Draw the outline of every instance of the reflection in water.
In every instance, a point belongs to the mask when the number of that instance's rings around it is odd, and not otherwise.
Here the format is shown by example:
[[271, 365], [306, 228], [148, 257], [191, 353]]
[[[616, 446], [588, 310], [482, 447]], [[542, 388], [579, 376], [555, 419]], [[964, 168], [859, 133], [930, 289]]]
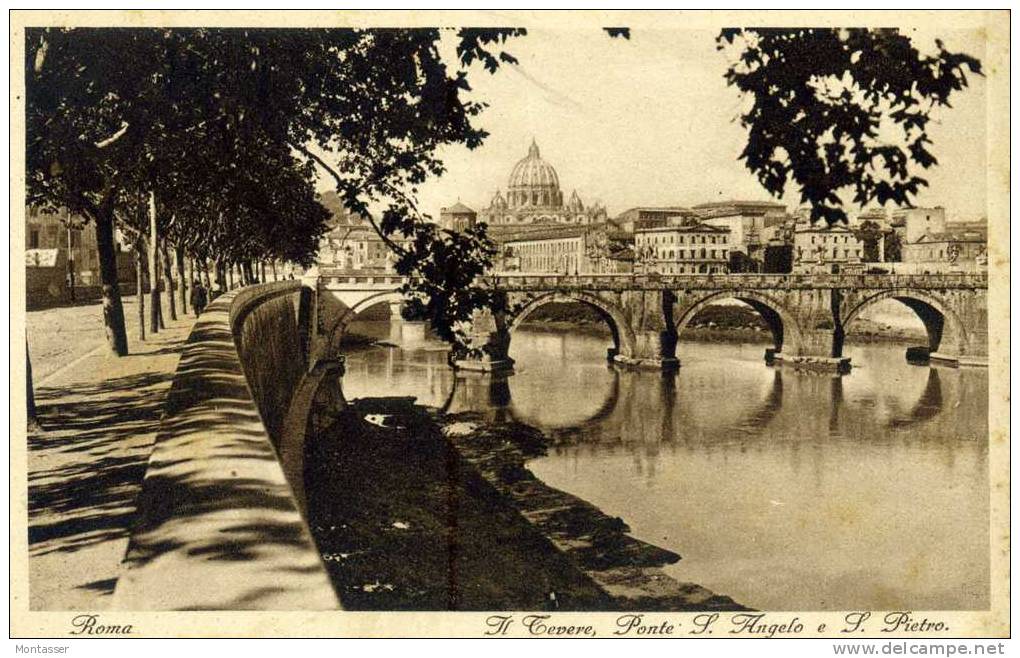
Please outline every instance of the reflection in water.
[[902, 346], [874, 344], [848, 350], [856, 368], [848, 376], [836, 377], [764, 366], [761, 345], [683, 344], [684, 366], [675, 374], [618, 370], [605, 363], [605, 338], [519, 330], [512, 346], [518, 372], [509, 378], [454, 378], [442, 354], [374, 348], [350, 353], [344, 387], [347, 396], [414, 395], [424, 404], [489, 413], [493, 419], [516, 420], [541, 429], [551, 440], [549, 454], [528, 464], [549, 485], [571, 492], [626, 520], [637, 537], [680, 553], [684, 559], [668, 569], [677, 579], [699, 583], [757, 609], [976, 609], [988, 606], [987, 371], [918, 367], [905, 363]]

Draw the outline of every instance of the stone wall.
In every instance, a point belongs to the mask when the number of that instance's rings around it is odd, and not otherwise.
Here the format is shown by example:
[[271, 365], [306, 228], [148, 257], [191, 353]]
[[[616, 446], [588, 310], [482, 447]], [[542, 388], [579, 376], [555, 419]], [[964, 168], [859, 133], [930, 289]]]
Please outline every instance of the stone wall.
[[297, 321], [300, 296], [300, 282], [287, 281], [278, 283], [252, 287], [239, 292], [231, 307], [230, 319], [239, 356], [254, 400], [258, 408], [264, 424], [275, 446], [279, 446], [285, 419], [293, 395], [307, 370]]
[[111, 605], [115, 610], [322, 610], [340, 607], [293, 491], [284, 474], [270, 427], [279, 428], [288, 409], [274, 405], [289, 404], [301, 367], [300, 351], [291, 352], [297, 337], [294, 304], [298, 291], [298, 282], [280, 282], [228, 293], [214, 301], [197, 321], [183, 349], [137, 503], [136, 520]]

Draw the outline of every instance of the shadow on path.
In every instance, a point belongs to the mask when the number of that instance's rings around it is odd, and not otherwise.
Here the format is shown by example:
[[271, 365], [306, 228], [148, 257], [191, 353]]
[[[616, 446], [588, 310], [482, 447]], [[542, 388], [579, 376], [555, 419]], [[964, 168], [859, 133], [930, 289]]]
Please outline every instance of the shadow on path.
[[28, 482], [28, 538], [30, 555], [42, 555], [53, 552], [70, 552], [117, 537], [126, 537], [133, 515], [133, 504], [146, 468], [150, 444], [138, 437], [154, 430], [162, 413], [163, 397], [158, 389], [169, 381], [171, 373], [144, 373], [115, 378], [104, 382], [73, 385], [66, 387], [42, 387], [37, 392], [37, 402], [44, 431], [32, 433], [28, 438], [29, 450], [39, 457], [36, 461], [39, 467], [30, 471]]

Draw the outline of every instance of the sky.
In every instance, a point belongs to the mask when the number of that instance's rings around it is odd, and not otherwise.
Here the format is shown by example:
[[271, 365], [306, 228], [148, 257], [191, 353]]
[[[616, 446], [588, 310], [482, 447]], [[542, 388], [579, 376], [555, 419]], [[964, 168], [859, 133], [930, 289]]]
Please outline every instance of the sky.
[[[448, 147], [440, 152], [448, 172], [426, 183], [419, 192], [420, 209], [437, 217], [440, 208], [460, 200], [476, 210], [486, 207], [497, 189], [504, 190], [513, 163], [526, 156], [532, 137], [538, 142], [542, 157], [556, 168], [566, 198], [575, 188], [584, 202], [602, 201], [611, 217], [635, 205], [692, 205], [713, 200], [734, 199], [769, 200], [769, 195], [737, 158], [745, 143], [747, 133], [738, 120], [742, 104], [737, 91], [724, 83], [727, 56], [715, 49], [716, 30], [632, 29], [630, 40], [609, 38], [601, 29], [529, 29], [528, 35], [510, 40], [505, 48], [520, 60], [517, 66], [503, 66], [493, 76], [476, 65], [470, 69], [471, 99], [490, 103], [475, 123], [491, 133], [480, 148]], [[928, 129], [940, 164], [924, 173], [931, 185], [916, 197], [915, 206], [944, 205], [952, 219], [975, 220], [985, 216], [985, 132], [986, 92], [984, 78], [969, 75], [970, 86], [952, 99], [953, 109], [938, 109]], [[940, 37], [950, 50], [959, 50], [983, 59], [984, 44], [977, 30], [955, 30], [915, 36], [922, 51]], [[800, 200], [793, 185], [781, 201], [794, 208]]]

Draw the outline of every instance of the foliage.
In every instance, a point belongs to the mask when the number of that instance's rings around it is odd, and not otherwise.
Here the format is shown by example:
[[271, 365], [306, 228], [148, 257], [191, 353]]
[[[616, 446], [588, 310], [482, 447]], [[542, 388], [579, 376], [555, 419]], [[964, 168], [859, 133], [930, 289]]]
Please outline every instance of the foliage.
[[760, 271], [761, 267], [761, 263], [747, 255], [746, 253], [736, 250], [729, 251], [728, 266], [728, 271], [734, 273], [747, 273]]
[[856, 239], [862, 242], [863, 246], [863, 254], [865, 262], [875, 262], [879, 261], [879, 242], [885, 239], [885, 233], [877, 223], [871, 220], [866, 220], [858, 226], [854, 227], [852, 231]]
[[768, 191], [780, 197], [791, 180], [799, 187], [802, 201], [811, 205], [811, 221], [824, 218], [828, 222], [847, 221], [839, 193], [851, 190], [853, 202], [862, 207], [873, 200], [906, 205], [927, 181], [915, 173], [917, 166], [924, 170], [937, 163], [926, 130], [935, 108], [950, 106], [950, 97], [967, 86], [966, 71], [981, 74], [980, 61], [966, 54], [950, 52], [937, 39], [935, 55], [921, 54], [907, 36], [893, 29], [794, 28], [790, 29], [724, 29], [717, 38], [718, 49], [739, 51], [724, 77], [753, 102], [740, 121], [749, 130], [748, 141], [740, 157]]
[[885, 237], [884, 254], [886, 262], [902, 262], [902, 239], [899, 233], [891, 230]]

